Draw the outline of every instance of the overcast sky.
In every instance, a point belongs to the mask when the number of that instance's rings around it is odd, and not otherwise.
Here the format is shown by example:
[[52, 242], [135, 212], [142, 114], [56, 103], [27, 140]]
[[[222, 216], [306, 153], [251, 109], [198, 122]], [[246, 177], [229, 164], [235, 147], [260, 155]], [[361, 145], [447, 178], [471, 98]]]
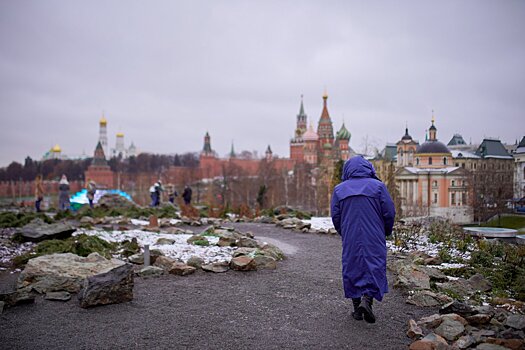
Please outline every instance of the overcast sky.
[[140, 1], [3, 1], [0, 5], [0, 167], [14, 160], [21, 162], [27, 156], [38, 159], [55, 144], [59, 144], [66, 155], [92, 154], [98, 139], [98, 122], [104, 110], [108, 121], [109, 145], [114, 148], [116, 132], [124, 132], [126, 145], [133, 141], [139, 150], [158, 153], [180, 153], [202, 150], [204, 132], [209, 131], [213, 147], [221, 156], [228, 153], [233, 139], [236, 151], [247, 150], [263, 153], [269, 143], [278, 156], [287, 157], [302, 93], [308, 118], [316, 127], [322, 108], [322, 93], [327, 88], [329, 110], [336, 132], [344, 121], [352, 136], [350, 146], [361, 151], [366, 137], [380, 148], [399, 140], [407, 122], [411, 136], [423, 142], [434, 109], [439, 140], [447, 143], [455, 132], [461, 133], [466, 141], [480, 142], [484, 136], [498, 137], [509, 144], [525, 135], [525, 1]]

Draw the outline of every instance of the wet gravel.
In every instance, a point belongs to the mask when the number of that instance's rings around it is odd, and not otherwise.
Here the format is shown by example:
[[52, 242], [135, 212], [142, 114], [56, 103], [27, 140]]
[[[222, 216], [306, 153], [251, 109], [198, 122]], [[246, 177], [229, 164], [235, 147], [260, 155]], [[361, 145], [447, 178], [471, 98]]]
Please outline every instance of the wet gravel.
[[[111, 305], [85, 310], [78, 307], [74, 299], [66, 303], [45, 300], [39, 296], [34, 305], [24, 305], [4, 310], [0, 317], [0, 349], [118, 349], [141, 348], [174, 349], [406, 349], [410, 342], [405, 333], [408, 320], [432, 314], [435, 310], [417, 308], [406, 304], [399, 291], [391, 289], [382, 302], [375, 304], [377, 324], [369, 324], [351, 319], [351, 301], [344, 299], [341, 282], [340, 239], [336, 236], [331, 236], [297, 233], [262, 224], [235, 224], [242, 231], [251, 231], [259, 238], [265, 236], [270, 243], [277, 243], [288, 255], [287, 259], [279, 263], [277, 270], [242, 273], [232, 271], [222, 274], [200, 272], [186, 277], [167, 276], [151, 279], [135, 278], [134, 301], [125, 304]], [[0, 278], [0, 286], [11, 281], [5, 275]]]

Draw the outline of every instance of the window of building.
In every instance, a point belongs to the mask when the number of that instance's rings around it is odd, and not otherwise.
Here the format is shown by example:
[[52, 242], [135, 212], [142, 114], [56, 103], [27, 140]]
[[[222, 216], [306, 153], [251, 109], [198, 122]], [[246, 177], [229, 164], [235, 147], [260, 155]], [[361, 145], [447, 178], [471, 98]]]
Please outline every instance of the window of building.
[[455, 205], [456, 203], [455, 193], [451, 193], [451, 205]]
[[419, 158], [416, 158], [416, 165], [419, 165]]
[[447, 159], [445, 156], [443, 159], [443, 164], [446, 165], [447, 165]]
[[451, 186], [455, 186], [455, 180], [452, 180], [451, 182]]
[[432, 157], [429, 157], [428, 162], [429, 165], [432, 165]]
[[455, 163], [455, 166], [458, 167], [459, 167], [459, 163]]
[[464, 179], [462, 182], [462, 186], [466, 186], [466, 182]]
[[433, 187], [437, 187], [437, 181], [433, 181]]
[[438, 194], [436, 193], [434, 193], [434, 197], [433, 202], [435, 204], [437, 204], [438, 200]]
[[462, 163], [461, 167], [462, 165], [462, 168], [465, 168], [465, 163]]
[[462, 200], [462, 205], [466, 205], [466, 192], [462, 192], [462, 198], [461, 202]]
[[475, 164], [474, 162], [474, 170], [476, 170], [477, 166], [476, 162]]

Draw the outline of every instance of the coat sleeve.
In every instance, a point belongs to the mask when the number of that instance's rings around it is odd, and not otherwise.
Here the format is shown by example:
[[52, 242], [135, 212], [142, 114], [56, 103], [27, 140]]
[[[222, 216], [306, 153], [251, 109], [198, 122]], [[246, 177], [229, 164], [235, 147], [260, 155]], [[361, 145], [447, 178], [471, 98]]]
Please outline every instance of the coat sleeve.
[[331, 206], [331, 212], [332, 222], [335, 228], [339, 235], [341, 235], [341, 212], [339, 204], [339, 200], [336, 193], [335, 188], [334, 191], [332, 195]]
[[392, 231], [396, 212], [395, 211], [395, 207], [393, 202], [388, 191], [384, 185], [383, 185], [381, 189], [381, 207], [382, 215], [384, 223], [385, 235], [388, 236], [392, 234]]

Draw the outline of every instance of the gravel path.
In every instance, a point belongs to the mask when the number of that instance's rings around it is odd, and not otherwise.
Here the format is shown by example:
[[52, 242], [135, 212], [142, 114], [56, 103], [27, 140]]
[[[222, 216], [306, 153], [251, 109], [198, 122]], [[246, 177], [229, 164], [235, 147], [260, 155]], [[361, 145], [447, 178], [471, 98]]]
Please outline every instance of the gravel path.
[[0, 317], [0, 349], [126, 349], [130, 348], [157, 349], [406, 349], [411, 340], [405, 336], [407, 320], [428, 315], [434, 312], [407, 305], [399, 292], [392, 289], [382, 302], [374, 304], [378, 320], [374, 325], [350, 318], [351, 302], [343, 298], [340, 261], [341, 248], [339, 237], [297, 233], [262, 224], [236, 224], [241, 231], [251, 231], [259, 238], [263, 237], [281, 247], [289, 258], [279, 263], [277, 270], [244, 273], [231, 271], [221, 274], [200, 272], [186, 277], [168, 276], [152, 279], [135, 278], [134, 302], [84, 310], [77, 306], [75, 299], [66, 303], [47, 301], [39, 297], [34, 305], [25, 305], [5, 310]]

